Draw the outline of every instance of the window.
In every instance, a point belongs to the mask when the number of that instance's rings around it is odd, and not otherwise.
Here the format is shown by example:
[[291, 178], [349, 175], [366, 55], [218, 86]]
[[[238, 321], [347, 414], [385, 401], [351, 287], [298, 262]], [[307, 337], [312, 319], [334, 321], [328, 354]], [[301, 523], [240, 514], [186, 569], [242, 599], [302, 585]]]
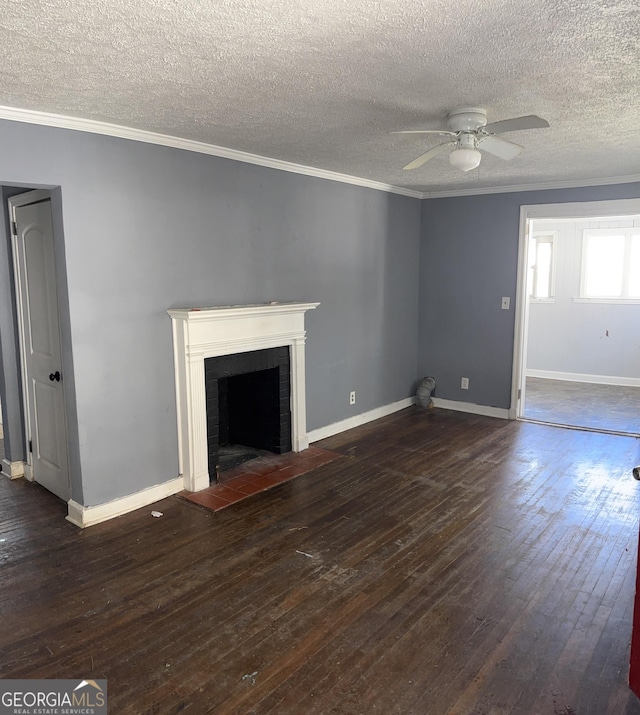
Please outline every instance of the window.
[[554, 296], [554, 275], [556, 232], [539, 233], [535, 231], [530, 238], [529, 245], [529, 256], [528, 277], [529, 295], [532, 300], [551, 301]]
[[583, 255], [580, 297], [584, 299], [607, 300], [640, 300], [640, 228], [598, 229], [584, 229], [583, 234]]

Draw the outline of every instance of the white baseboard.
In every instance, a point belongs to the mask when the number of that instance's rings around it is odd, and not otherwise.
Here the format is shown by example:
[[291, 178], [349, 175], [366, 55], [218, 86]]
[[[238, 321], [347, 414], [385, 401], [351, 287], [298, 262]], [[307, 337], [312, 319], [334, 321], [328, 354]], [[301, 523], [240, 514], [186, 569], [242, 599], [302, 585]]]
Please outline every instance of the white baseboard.
[[532, 369], [526, 369], [526, 377], [533, 377], [556, 380], [562, 380], [566, 381], [619, 386], [640, 387], [640, 378], [597, 375]]
[[85, 528], [149, 505], [174, 494], [184, 489], [184, 480], [182, 476], [169, 481], [114, 500], [106, 503], [92, 506], [84, 506], [72, 500], [68, 501], [68, 514], [66, 519], [77, 526]]
[[310, 443], [315, 442], [386, 416], [415, 404], [416, 400], [415, 395], [391, 404], [380, 407], [323, 427], [308, 432], [307, 436]]
[[509, 419], [509, 409], [505, 408], [500, 408], [464, 402], [432, 397], [433, 407], [474, 414], [503, 419]]
[[25, 464], [23, 461], [19, 461], [11, 462], [4, 457], [2, 460], [2, 473], [10, 479], [16, 479], [25, 476]]

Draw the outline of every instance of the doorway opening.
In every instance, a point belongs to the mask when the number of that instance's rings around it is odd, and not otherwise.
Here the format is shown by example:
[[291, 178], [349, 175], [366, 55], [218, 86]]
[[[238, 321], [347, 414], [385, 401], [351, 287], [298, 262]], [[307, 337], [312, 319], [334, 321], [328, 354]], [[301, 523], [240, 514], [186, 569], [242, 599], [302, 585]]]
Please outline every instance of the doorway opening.
[[640, 434], [640, 363], [638, 350], [640, 317], [640, 199], [572, 204], [523, 206], [521, 210], [520, 243], [511, 417], [573, 428], [636, 435]]

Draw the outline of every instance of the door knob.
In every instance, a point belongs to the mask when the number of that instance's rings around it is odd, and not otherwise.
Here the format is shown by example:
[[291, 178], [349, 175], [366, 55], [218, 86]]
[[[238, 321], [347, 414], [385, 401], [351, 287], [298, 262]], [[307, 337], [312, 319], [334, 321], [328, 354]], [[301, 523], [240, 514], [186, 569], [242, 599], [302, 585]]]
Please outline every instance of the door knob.
[[50, 373], [49, 376], [50, 381], [55, 381], [59, 382], [61, 379], [61, 375], [59, 371], [54, 372], [56, 373]]

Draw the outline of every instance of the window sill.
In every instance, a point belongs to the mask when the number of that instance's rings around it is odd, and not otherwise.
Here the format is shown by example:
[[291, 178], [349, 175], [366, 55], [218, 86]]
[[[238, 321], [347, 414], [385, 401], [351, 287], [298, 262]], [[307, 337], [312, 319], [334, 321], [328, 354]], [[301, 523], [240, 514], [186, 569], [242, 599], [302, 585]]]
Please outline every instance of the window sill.
[[600, 297], [596, 298], [574, 297], [573, 300], [576, 303], [612, 304], [619, 304], [623, 305], [628, 304], [630, 305], [635, 304], [640, 304], [640, 298], [610, 298]]
[[531, 303], [544, 303], [551, 304], [555, 303], [555, 297], [543, 298], [529, 297], [530, 304]]

